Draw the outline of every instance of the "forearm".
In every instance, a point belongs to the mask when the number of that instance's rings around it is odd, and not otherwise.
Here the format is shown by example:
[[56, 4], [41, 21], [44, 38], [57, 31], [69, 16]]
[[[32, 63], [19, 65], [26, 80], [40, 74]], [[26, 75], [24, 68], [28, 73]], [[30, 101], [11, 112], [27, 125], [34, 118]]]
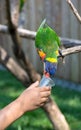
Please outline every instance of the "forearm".
[[13, 122], [21, 116], [23, 115], [23, 113], [21, 109], [22, 107], [21, 103], [19, 99], [17, 99], [10, 104], [4, 108], [0, 111], [0, 130], [3, 130], [7, 127]]

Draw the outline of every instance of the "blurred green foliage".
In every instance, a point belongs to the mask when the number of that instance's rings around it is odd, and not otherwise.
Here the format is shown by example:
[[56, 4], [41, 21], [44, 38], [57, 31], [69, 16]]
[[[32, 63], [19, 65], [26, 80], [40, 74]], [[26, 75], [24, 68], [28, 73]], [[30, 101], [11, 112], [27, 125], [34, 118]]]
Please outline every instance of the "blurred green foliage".
[[[73, 90], [65, 89], [67, 88], [62, 88], [59, 86], [55, 86], [52, 90], [52, 97], [57, 103], [62, 112], [65, 116], [72, 129], [73, 130], [81, 130], [81, 93], [77, 92]], [[53, 130], [50, 122], [41, 108], [37, 110], [30, 112], [28, 112], [25, 114], [11, 125], [5, 130]], [[16, 79], [12, 74], [7, 71], [0, 71], [0, 108], [2, 108], [8, 104], [12, 101], [16, 99], [23, 91], [25, 89], [23, 85], [17, 80]]]
[[20, 11], [21, 11], [24, 4], [25, 0], [20, 0]]

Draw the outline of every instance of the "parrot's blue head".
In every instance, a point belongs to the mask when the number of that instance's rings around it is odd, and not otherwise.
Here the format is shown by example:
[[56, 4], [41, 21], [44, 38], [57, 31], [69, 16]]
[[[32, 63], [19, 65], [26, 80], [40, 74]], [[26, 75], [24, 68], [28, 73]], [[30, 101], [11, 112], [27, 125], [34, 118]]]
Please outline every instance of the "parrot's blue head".
[[48, 61], [43, 62], [45, 63], [45, 70], [44, 74], [49, 77], [54, 77], [55, 73], [57, 69], [57, 63], [52, 63]]

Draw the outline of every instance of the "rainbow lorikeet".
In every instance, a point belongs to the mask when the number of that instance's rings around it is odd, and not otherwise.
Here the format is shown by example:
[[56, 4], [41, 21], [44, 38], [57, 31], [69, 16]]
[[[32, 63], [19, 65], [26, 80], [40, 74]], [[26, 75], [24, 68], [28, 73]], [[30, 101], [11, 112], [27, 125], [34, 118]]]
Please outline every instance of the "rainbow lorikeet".
[[35, 45], [38, 53], [41, 59], [44, 63], [44, 75], [47, 77], [52, 77], [50, 78], [54, 77], [55, 73], [57, 69], [58, 58], [59, 52], [59, 48], [61, 44], [60, 40], [58, 36], [54, 30], [49, 27], [46, 23], [46, 20], [44, 20], [38, 29], [36, 34], [35, 41]]

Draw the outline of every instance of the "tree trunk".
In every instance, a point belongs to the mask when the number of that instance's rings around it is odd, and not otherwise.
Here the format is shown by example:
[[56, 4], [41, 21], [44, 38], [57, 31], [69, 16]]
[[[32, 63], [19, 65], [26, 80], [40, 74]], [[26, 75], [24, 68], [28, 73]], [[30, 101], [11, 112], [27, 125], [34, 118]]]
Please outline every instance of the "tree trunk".
[[46, 113], [52, 124], [54, 129], [57, 130], [70, 130], [70, 128], [67, 122], [66, 121], [66, 120], [63, 114], [62, 114], [54, 100], [51, 99], [53, 98], [49, 98], [49, 101], [44, 105], [43, 109]]

